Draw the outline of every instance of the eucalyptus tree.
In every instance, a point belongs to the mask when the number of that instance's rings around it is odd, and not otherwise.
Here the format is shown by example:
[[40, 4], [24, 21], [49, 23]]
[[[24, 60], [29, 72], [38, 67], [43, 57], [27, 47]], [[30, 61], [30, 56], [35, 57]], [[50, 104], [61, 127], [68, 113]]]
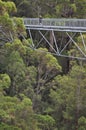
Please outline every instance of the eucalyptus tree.
[[[52, 83], [52, 87], [50, 95], [52, 101], [51, 105], [53, 110], [52, 114], [57, 123], [57, 125], [58, 129], [62, 129], [67, 130], [71, 129], [72, 130], [77, 129], [75, 130], [82, 129], [80, 128], [86, 129], [85, 121], [86, 111], [85, 113], [86, 103], [85, 104], [86, 96], [85, 80], [86, 76], [86, 67], [78, 66], [79, 65], [74, 65], [68, 75], [61, 76], [57, 76], [53, 81]], [[80, 121], [82, 122], [84, 123], [80, 123]]]

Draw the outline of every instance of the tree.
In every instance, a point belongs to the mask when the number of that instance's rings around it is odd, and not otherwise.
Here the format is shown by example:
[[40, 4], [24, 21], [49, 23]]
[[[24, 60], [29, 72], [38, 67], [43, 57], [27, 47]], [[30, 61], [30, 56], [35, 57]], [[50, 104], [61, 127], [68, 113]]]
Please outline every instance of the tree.
[[11, 82], [9, 75], [5, 74], [0, 74], [0, 87], [1, 89], [8, 88], [10, 86]]
[[[53, 115], [57, 122], [57, 126], [60, 130], [60, 128], [63, 129], [63, 128], [67, 130], [68, 129], [71, 127], [71, 130], [74, 129], [78, 130], [79, 128], [79, 126], [78, 121], [80, 117], [85, 115], [84, 111], [85, 109], [85, 104], [84, 102], [86, 97], [85, 95], [86, 91], [85, 90], [85, 86], [86, 68], [81, 67], [76, 65], [77, 66], [73, 66], [71, 71], [70, 72], [67, 76], [57, 76], [53, 82], [53, 86], [52, 86], [53, 88], [51, 90], [50, 96], [52, 99], [52, 104], [56, 107], [52, 109], [55, 111], [53, 111]], [[56, 115], [58, 115], [58, 119], [57, 117]]]
[[48, 115], [42, 115], [38, 114], [36, 118], [37, 118], [39, 122], [38, 126], [42, 129], [48, 129], [46, 130], [54, 129], [55, 120], [50, 116]]
[[[34, 119], [35, 114], [34, 113], [32, 109], [32, 103], [30, 99], [25, 97], [22, 95], [20, 95], [21, 99], [21, 100], [16, 97], [2, 96], [1, 95], [0, 102], [0, 129], [3, 130], [5, 129], [10, 130], [24, 130], [22, 129], [29, 130], [33, 130], [31, 129], [37, 130], [37, 123], [36, 119]], [[33, 124], [34, 122], [34, 126]]]
[[17, 51], [13, 51], [10, 55], [8, 61], [8, 65], [6, 67], [6, 71], [9, 75], [11, 79], [12, 82], [11, 83], [10, 90], [9, 88], [10, 93], [9, 91], [10, 95], [14, 96], [12, 95], [15, 95], [19, 90], [18, 89], [18, 85], [19, 87], [21, 83], [24, 79], [25, 75], [25, 66], [22, 59], [21, 58], [18, 52]]

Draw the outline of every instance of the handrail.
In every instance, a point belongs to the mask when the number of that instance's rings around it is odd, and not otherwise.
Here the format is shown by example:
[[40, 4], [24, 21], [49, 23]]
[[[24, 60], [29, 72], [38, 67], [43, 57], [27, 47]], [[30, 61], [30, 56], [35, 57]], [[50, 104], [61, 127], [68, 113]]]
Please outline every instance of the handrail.
[[39, 18], [24, 18], [24, 24], [25, 26], [30, 25], [30, 26], [35, 25], [35, 26], [39, 25], [48, 26], [56, 26], [69, 27], [83, 27], [81, 28], [86, 27], [86, 19], [57, 19], [53, 18], [55, 19], [51, 18], [52, 19], [48, 18], [43, 19], [45, 18], [43, 18], [41, 21], [41, 23], [39, 22]]

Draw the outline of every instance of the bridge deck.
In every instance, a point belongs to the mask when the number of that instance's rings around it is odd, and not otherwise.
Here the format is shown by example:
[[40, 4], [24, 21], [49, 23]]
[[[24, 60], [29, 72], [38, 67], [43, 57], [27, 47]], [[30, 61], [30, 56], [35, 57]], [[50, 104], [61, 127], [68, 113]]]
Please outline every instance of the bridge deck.
[[24, 25], [25, 25], [27, 29], [40, 30], [52, 30], [63, 31], [78, 32], [86, 32], [86, 19], [48, 19], [50, 18], [41, 19], [41, 23], [40, 24], [39, 18], [24, 18]]

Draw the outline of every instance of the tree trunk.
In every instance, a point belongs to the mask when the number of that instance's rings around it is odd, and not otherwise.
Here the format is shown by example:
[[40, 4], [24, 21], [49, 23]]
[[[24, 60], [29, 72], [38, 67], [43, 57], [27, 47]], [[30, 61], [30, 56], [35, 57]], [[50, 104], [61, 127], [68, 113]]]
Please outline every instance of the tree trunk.
[[81, 103], [80, 90], [81, 88], [80, 83], [81, 85], [80, 80], [82, 79], [81, 76], [81, 74], [78, 78], [78, 83], [76, 93], [76, 130], [78, 130], [78, 126], [79, 128], [78, 123], [79, 114], [81, 107]]

